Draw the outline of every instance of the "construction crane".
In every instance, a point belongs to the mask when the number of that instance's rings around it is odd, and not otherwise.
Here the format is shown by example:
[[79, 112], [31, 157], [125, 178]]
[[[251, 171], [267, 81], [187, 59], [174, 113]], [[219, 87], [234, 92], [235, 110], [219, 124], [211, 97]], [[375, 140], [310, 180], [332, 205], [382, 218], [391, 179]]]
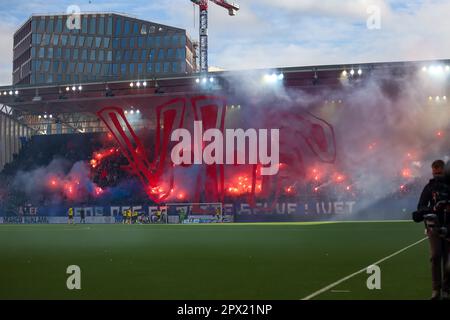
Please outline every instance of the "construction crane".
[[239, 10], [239, 5], [230, 2], [226, 0], [192, 0], [190, 1], [199, 6], [200, 10], [200, 15], [199, 26], [200, 30], [199, 37], [200, 68], [200, 73], [204, 74], [208, 73], [208, 2], [210, 1], [228, 10], [230, 16], [235, 16], [237, 11]]

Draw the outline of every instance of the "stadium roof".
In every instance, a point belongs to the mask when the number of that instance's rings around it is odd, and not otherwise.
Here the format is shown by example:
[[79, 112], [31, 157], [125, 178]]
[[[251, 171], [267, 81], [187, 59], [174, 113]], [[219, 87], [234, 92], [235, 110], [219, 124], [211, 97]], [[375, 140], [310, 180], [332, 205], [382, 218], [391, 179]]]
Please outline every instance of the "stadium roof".
[[[0, 104], [6, 105], [16, 110], [31, 114], [39, 114], [43, 112], [63, 113], [94, 112], [106, 106], [145, 106], [150, 100], [157, 102], [159, 98], [167, 96], [182, 95], [205, 92], [204, 88], [197, 82], [200, 76], [199, 74], [192, 74], [164, 78], [150, 79], [88, 83], [81, 84], [82, 90], [78, 90], [79, 84], [54, 84], [46, 86], [6, 86], [0, 87]], [[450, 60], [444, 60], [356, 64], [300, 67], [216, 72], [208, 74], [217, 79], [216, 84], [222, 84], [221, 79], [232, 79], [231, 84], [238, 82], [239, 76], [265, 74], [276, 72], [284, 73], [284, 85], [288, 87], [299, 87], [307, 89], [316, 90], [326, 87], [341, 87], [340, 79], [343, 71], [357, 70], [361, 69], [362, 73], [361, 78], [373, 71], [389, 72], [393, 74], [397, 72], [412, 72], [434, 65], [450, 65]], [[314, 75], [320, 80], [313, 84]], [[145, 80], [147, 84], [144, 88], [143, 84]], [[135, 85], [140, 82], [139, 88]], [[134, 86], [129, 86], [132, 81]]]

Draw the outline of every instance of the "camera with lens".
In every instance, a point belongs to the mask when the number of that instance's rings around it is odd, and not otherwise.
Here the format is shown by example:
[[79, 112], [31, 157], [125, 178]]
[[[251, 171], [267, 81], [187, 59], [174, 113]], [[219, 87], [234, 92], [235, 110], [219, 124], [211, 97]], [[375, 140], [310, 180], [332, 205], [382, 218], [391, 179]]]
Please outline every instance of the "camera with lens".
[[431, 229], [437, 232], [441, 237], [445, 238], [449, 237], [448, 229], [446, 224], [442, 224], [437, 214], [424, 214], [424, 219], [426, 227]]
[[450, 188], [448, 184], [440, 181], [434, 185], [434, 189], [432, 193], [433, 197], [434, 206], [431, 208], [424, 209], [413, 212], [413, 221], [418, 222], [424, 221], [426, 227], [436, 232], [441, 236], [446, 238], [450, 238], [449, 230], [450, 216]]

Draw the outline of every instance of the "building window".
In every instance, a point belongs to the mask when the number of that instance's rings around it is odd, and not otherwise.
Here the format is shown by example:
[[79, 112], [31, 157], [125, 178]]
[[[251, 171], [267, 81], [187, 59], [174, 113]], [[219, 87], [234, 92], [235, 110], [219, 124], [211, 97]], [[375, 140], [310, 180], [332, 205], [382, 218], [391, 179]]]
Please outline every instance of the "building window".
[[54, 18], [52, 17], [51, 16], [48, 24], [47, 27], [47, 33], [53, 33], [54, 31]]
[[135, 38], [130, 38], [130, 48], [135, 48]]
[[44, 58], [45, 54], [45, 49], [44, 47], [40, 47], [39, 50], [39, 58]]
[[98, 59], [100, 61], [104, 61], [104, 50], [99, 50], [99, 54]]
[[107, 60], [108, 62], [112, 62], [112, 51], [107, 51]]
[[119, 39], [115, 38], [114, 40], [113, 38], [113, 49], [118, 49], [119, 45]]
[[45, 17], [41, 17], [39, 20], [38, 31], [39, 32], [43, 33], [44, 31], [45, 33]]
[[160, 68], [161, 69], [160, 63], [155, 63], [155, 71], [156, 73], [160, 73], [161, 72]]
[[93, 46], [93, 37], [90, 36], [86, 38], [86, 46], [90, 48]]
[[83, 36], [79, 36], [78, 46], [81, 47], [85, 46], [84, 45], [85, 37]]
[[141, 31], [140, 34], [142, 35], [146, 35], [147, 33], [147, 27], [144, 23], [141, 27]]
[[44, 72], [49, 72], [50, 65], [50, 61], [49, 60], [45, 60], [44, 63]]
[[147, 47], [152, 47], [153, 45], [153, 37], [151, 36], [150, 35], [147, 39]]
[[117, 61], [121, 61], [122, 56], [122, 52], [123, 51], [120, 50], [116, 51], [115, 60]]
[[138, 73], [139, 75], [143, 74], [143, 64], [141, 63], [139, 64], [138, 65]]
[[36, 72], [39, 72], [41, 68], [42, 63], [41, 60], [37, 60], [36, 63], [35, 68], [36, 66]]
[[164, 60], [164, 49], [159, 49], [158, 56], [158, 60], [160, 61]]
[[59, 68], [59, 61], [54, 61], [53, 64], [53, 72], [56, 73], [60, 70], [58, 70]]
[[63, 61], [61, 64], [61, 71], [62, 73], [66, 73], [67, 72], [66, 68], [67, 70], [67, 62]]
[[124, 49], [128, 47], [128, 38], [122, 38], [121, 41], [121, 48]]
[[184, 61], [183, 60], [180, 64], [180, 72], [182, 72], [182, 73], [186, 72], [186, 62]]
[[94, 17], [93, 16], [90, 20], [90, 34], [95, 34], [96, 32], [96, 18]]
[[160, 36], [156, 36], [155, 39], [155, 45], [156, 47], [160, 47], [161, 45], [161, 38]]
[[109, 48], [110, 39], [108, 38], [103, 38], [103, 47], [105, 48]]
[[150, 51], [149, 58], [152, 62], [153, 61], [155, 60], [155, 49], [151, 49]]
[[108, 17], [108, 24], [107, 31], [107, 35], [112, 35], [112, 17]]
[[122, 31], [122, 18], [118, 17], [116, 21], [115, 34], [117, 36], [121, 35]]
[[98, 48], [101, 46], [101, 42], [102, 38], [100, 37], [96, 37], [95, 40], [95, 47]]
[[164, 65], [164, 73], [168, 73], [169, 72], [170, 64], [169, 62], [165, 62]]
[[47, 58], [48, 58], [52, 59], [53, 57], [53, 47], [49, 47], [47, 53]]
[[101, 70], [101, 64], [97, 63], [95, 65], [95, 72], [96, 74], [100, 74]]
[[87, 66], [87, 71], [88, 73], [92, 73], [93, 65], [92, 63], [88, 63]]
[[131, 29], [130, 31], [131, 25], [130, 27], [130, 22], [129, 20], [125, 20], [124, 27], [124, 34], [128, 34], [126, 35], [130, 34], [130, 33]]
[[126, 50], [124, 56], [124, 60], [125, 62], [129, 62], [131, 57], [131, 50]]
[[78, 73], [83, 73], [84, 71], [84, 63], [78, 63]]
[[90, 50], [90, 59], [91, 61], [95, 61], [96, 59], [96, 50]]
[[61, 38], [61, 42], [62, 46], [66, 46], [67, 44], [68, 36], [66, 35], [62, 35]]
[[176, 51], [176, 59], [179, 60], [184, 60], [185, 58], [185, 49], [179, 48]]
[[53, 46], [58, 46], [59, 40], [59, 35], [55, 34], [53, 36]]
[[145, 50], [142, 50], [141, 56], [141, 60], [144, 61], [146, 60], [147, 56], [147, 50], [143, 49]]
[[100, 17], [99, 20], [99, 27], [98, 34], [99, 34], [103, 35], [105, 32], [104, 27], [105, 29], [105, 19], [104, 17]]
[[87, 49], [83, 49], [82, 52], [81, 59], [82, 61], [86, 61], [87, 59]]
[[113, 64], [113, 75], [118, 75], [118, 64]]
[[165, 47], [169, 47], [170, 45], [170, 36], [164, 36], [164, 45]]
[[174, 73], [178, 73], [179, 71], [178, 64], [177, 62], [173, 62], [172, 65], [172, 72]]
[[143, 48], [144, 44], [144, 37], [140, 36], [139, 38], [138, 36], [138, 46], [139, 48]]
[[178, 35], [174, 35], [172, 38], [172, 46], [174, 47], [178, 47], [179, 45], [179, 37]]
[[62, 33], [62, 17], [58, 17], [57, 21], [56, 30], [55, 32], [58, 33]]
[[55, 58], [59, 58], [58, 59], [62, 57], [62, 49], [63, 48], [59, 47], [57, 48], [56, 49], [55, 54]]
[[82, 33], [87, 33], [88, 29], [87, 24], [88, 26], [88, 16], [83, 16], [82, 19]]
[[133, 33], [137, 35], [138, 33], [139, 35], [139, 26], [137, 22], [135, 22], [133, 28]]
[[33, 34], [32, 37], [32, 44], [37, 45], [39, 45], [42, 39], [42, 38], [41, 34]]
[[137, 50], [133, 50], [133, 61], [138, 61], [139, 59], [139, 51]]
[[130, 74], [134, 74], [135, 72], [135, 64], [133, 63], [132, 62], [129, 66]]
[[121, 64], [121, 74], [123, 75], [127, 73], [127, 65], [125, 64]]
[[77, 36], [73, 35], [71, 35], [70, 38], [70, 44], [71, 46], [75, 46], [77, 40]]
[[152, 73], [153, 69], [153, 64], [151, 63], [147, 63], [146, 65], [147, 73]]
[[102, 69], [102, 74], [104, 75], [108, 75], [109, 73], [110, 65], [108, 64], [103, 64]]
[[44, 34], [43, 37], [43, 42], [42, 40], [43, 45], [44, 45], [48, 46], [50, 43], [50, 35], [48, 34]]
[[70, 60], [70, 57], [71, 49], [67, 48], [66, 51], [65, 58], [68, 60]]
[[184, 35], [182, 36], [180, 36], [181, 44], [181, 46], [184, 46], [182, 47], [186, 46], [186, 36]]
[[174, 57], [174, 52], [172, 48], [169, 48], [167, 51], [167, 58], [169, 59], [173, 59]]
[[79, 50], [78, 49], [74, 49], [73, 54], [73, 59], [76, 60], [78, 59], [79, 54]]
[[75, 63], [71, 62], [69, 65], [69, 73], [74, 73], [75, 71]]

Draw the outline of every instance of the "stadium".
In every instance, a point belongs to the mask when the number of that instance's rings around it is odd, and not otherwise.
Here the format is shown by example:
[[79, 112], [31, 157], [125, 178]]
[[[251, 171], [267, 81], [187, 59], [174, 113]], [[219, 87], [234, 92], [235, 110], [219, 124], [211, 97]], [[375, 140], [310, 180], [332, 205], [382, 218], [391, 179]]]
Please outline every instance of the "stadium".
[[[180, 43], [186, 52], [171, 72], [113, 75], [116, 52], [112, 56], [110, 74], [101, 78], [83, 78], [84, 70], [78, 77], [40, 83], [35, 63], [22, 62], [22, 51], [14, 55], [19, 69], [13, 85], [0, 87], [0, 240], [0, 299], [153, 299], [157, 300], [262, 299], [274, 300], [327, 299], [429, 299], [430, 288], [428, 248], [422, 224], [415, 224], [411, 217], [423, 188], [430, 178], [430, 165], [434, 159], [448, 160], [449, 140], [448, 88], [450, 60], [416, 61], [310, 66], [202, 73], [192, 68], [194, 45], [189, 41]], [[198, 153], [211, 148], [213, 137], [194, 142], [199, 123], [204, 131], [225, 133], [242, 128], [243, 139], [228, 151], [228, 137], [210, 153], [213, 158], [226, 149], [226, 161], [212, 163], [198, 162]], [[177, 155], [190, 161], [175, 164], [173, 154], [178, 141], [173, 132], [181, 129], [195, 137]], [[83, 290], [68, 290], [66, 268], [71, 265], [81, 266]], [[371, 264], [382, 268], [382, 290], [368, 290], [366, 282]], [[276, 152], [273, 129], [279, 132], [278, 160], [273, 158]], [[26, 35], [34, 48], [34, 38], [23, 32], [24, 24], [14, 37]], [[276, 174], [264, 175], [264, 168], [276, 164]], [[17, 40], [15, 50], [21, 51], [22, 40]], [[32, 17], [28, 28], [35, 30]]]

